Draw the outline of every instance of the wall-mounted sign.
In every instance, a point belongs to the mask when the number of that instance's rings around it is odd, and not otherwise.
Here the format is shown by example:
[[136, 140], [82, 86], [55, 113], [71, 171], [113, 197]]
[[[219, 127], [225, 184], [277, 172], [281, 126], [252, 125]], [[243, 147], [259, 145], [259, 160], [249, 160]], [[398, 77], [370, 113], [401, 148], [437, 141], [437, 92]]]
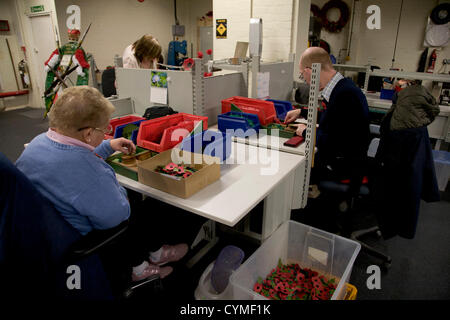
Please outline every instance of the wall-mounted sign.
[[40, 12], [44, 11], [44, 7], [43, 5], [39, 5], [37, 6], [32, 6], [31, 8], [31, 12], [33, 13]]
[[216, 38], [219, 39], [226, 39], [227, 37], [227, 19], [216, 19]]
[[9, 24], [7, 20], [0, 20], [0, 31], [10, 31]]

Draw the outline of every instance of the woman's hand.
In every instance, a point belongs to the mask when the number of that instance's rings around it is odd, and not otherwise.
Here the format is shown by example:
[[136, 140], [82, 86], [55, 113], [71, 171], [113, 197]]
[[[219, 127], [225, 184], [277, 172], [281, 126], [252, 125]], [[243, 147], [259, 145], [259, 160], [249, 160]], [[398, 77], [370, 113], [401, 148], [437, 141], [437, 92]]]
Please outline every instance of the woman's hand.
[[300, 109], [295, 109], [297, 110], [292, 110], [288, 112], [285, 118], [285, 124], [293, 122], [298, 118], [299, 118], [301, 111]]
[[124, 153], [127, 154], [135, 153], [136, 149], [136, 147], [132, 141], [124, 138], [122, 137], [123, 138], [119, 138], [110, 140], [110, 144], [112, 149], [115, 151], [119, 151]]

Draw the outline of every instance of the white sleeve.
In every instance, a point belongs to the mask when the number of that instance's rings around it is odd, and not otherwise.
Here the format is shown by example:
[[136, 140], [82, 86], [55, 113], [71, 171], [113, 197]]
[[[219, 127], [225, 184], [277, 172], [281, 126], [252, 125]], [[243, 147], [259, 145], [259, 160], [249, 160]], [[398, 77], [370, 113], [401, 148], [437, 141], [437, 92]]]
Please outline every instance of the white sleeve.
[[78, 75], [83, 77], [86, 74], [83, 71], [83, 69], [80, 64], [75, 55], [73, 55], [72, 60], [76, 66], [77, 66], [76, 71]]

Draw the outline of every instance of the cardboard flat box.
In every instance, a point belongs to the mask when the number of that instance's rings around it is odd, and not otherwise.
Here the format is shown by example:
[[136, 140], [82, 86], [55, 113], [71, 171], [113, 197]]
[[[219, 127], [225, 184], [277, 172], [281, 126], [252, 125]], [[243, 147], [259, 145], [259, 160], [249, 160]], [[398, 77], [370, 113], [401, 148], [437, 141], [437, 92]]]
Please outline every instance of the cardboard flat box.
[[[138, 163], [138, 181], [144, 184], [154, 188], [185, 199], [191, 196], [208, 185], [216, 181], [220, 178], [220, 158], [183, 151], [179, 149], [171, 149], [163, 152], [147, 160]], [[165, 166], [172, 162], [178, 164], [184, 164], [197, 170], [197, 171], [187, 178], [177, 178], [154, 171], [159, 166]]]

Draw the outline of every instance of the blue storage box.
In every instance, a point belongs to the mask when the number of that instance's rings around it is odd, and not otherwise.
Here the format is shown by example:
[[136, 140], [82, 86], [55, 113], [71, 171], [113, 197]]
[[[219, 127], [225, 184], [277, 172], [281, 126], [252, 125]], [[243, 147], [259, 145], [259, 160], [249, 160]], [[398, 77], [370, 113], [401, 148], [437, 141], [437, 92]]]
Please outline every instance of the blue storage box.
[[223, 162], [230, 156], [231, 152], [231, 135], [220, 131], [206, 130], [205, 131], [186, 137], [181, 143], [180, 149], [188, 151], [195, 153], [201, 153], [205, 155], [216, 157], [220, 158], [221, 162]]
[[278, 119], [282, 121], [284, 121], [284, 120], [286, 116], [289, 111], [293, 110], [292, 104], [288, 101], [275, 100], [271, 99], [266, 99], [266, 101], [269, 101], [274, 103], [275, 108], [277, 116]]
[[392, 98], [395, 92], [395, 90], [387, 89], [381, 89], [380, 98], [381, 99], [393, 100], [392, 99]]
[[[123, 129], [127, 126], [131, 124], [137, 125], [139, 128], [141, 122], [147, 120], [145, 119], [137, 121], [136, 121], [124, 124], [116, 127], [115, 131], [114, 138], [118, 138], [123, 137]], [[137, 138], [139, 129], [137, 129], [132, 132], [130, 139], [131, 140], [132, 140], [134, 144], [137, 144]]]
[[[243, 113], [231, 111], [223, 114], [218, 115], [218, 129], [222, 132], [227, 132], [227, 130], [233, 130], [232, 135], [240, 137], [247, 137], [257, 133], [261, 126], [259, 120], [258, 115], [254, 114], [247, 113]], [[247, 120], [251, 120], [253, 122], [253, 126], [251, 126]], [[239, 115], [241, 117], [235, 117]], [[246, 131], [251, 130], [248, 132]]]

